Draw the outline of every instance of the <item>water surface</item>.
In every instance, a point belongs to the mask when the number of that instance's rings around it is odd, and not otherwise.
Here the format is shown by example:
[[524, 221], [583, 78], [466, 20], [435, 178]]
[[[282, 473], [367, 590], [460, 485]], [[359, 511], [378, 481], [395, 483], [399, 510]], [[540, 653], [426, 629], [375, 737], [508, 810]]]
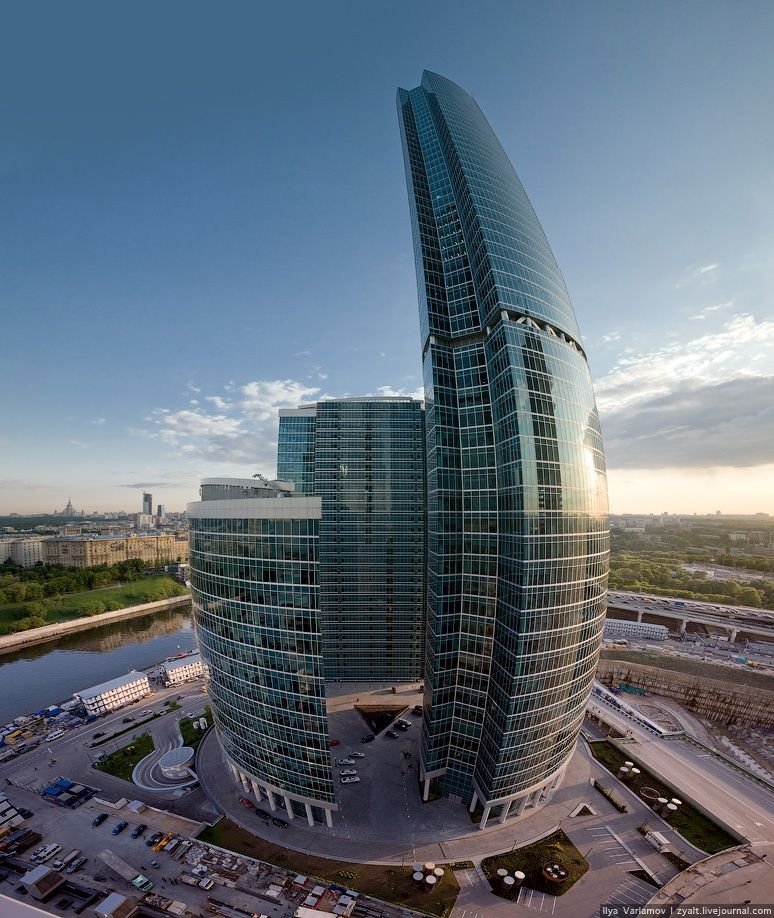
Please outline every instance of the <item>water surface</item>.
[[21, 714], [27, 714], [53, 704], [71, 699], [74, 692], [122, 675], [133, 669], [141, 670], [183, 651], [190, 651], [196, 647], [189, 606], [116, 622], [66, 636], [56, 640], [0, 656], [0, 726]]

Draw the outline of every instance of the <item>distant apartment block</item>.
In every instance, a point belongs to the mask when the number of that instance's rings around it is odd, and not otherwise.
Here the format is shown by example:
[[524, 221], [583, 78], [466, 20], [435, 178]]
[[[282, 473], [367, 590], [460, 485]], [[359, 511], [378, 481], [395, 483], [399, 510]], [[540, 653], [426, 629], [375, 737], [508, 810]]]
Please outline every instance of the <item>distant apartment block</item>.
[[93, 536], [57, 537], [43, 541], [43, 563], [82, 568], [105, 564], [110, 565], [133, 559], [138, 559], [157, 566], [188, 560], [188, 539], [171, 534], [147, 535], [128, 534], [124, 536]]
[[670, 634], [666, 626], [633, 621], [610, 619], [605, 619], [604, 632], [604, 638], [648, 638], [658, 640], [667, 640]]
[[168, 661], [162, 664], [163, 677], [166, 684], [170, 686], [182, 684], [190, 679], [200, 678], [203, 674], [203, 666], [200, 654], [196, 653], [176, 660]]
[[138, 671], [133, 671], [125, 675], [98, 685], [74, 693], [74, 698], [83, 703], [88, 714], [98, 715], [119, 709], [150, 694], [151, 688], [147, 675]]
[[13, 563], [23, 567], [32, 567], [37, 563], [43, 561], [43, 544], [47, 539], [39, 537], [17, 539], [0, 539], [0, 564], [10, 559]]

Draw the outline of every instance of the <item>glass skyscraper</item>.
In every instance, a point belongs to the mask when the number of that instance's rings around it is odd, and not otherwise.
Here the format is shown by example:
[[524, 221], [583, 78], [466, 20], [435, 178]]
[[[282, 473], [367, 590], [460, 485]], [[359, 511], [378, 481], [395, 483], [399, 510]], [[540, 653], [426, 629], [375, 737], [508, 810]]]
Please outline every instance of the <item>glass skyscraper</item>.
[[310, 824], [324, 821], [331, 826], [331, 812], [338, 809], [333, 784], [322, 655], [318, 553], [320, 497], [292, 495], [290, 483], [234, 479], [207, 479], [201, 484], [202, 501], [188, 504], [191, 576], [194, 622], [202, 658], [210, 670], [208, 690], [217, 734], [228, 765], [245, 790], [260, 800], [265, 796], [272, 811], [283, 805], [288, 818], [306, 817]]
[[599, 655], [605, 614], [609, 546], [604, 455], [588, 365], [565, 284], [537, 217], [501, 145], [473, 98], [443, 77], [425, 71], [420, 88], [397, 93], [415, 251], [426, 401], [427, 523], [427, 609], [425, 697], [421, 769], [426, 797], [432, 781], [440, 793], [483, 808], [481, 827], [492, 814], [503, 820], [548, 796], [560, 780], [579, 734]]
[[280, 411], [278, 477], [293, 482], [298, 490], [321, 498], [319, 539], [320, 600], [324, 673], [329, 680], [407, 682], [421, 679], [423, 662], [424, 586], [424, 416], [422, 402], [407, 397], [368, 397], [322, 401], [313, 406]]

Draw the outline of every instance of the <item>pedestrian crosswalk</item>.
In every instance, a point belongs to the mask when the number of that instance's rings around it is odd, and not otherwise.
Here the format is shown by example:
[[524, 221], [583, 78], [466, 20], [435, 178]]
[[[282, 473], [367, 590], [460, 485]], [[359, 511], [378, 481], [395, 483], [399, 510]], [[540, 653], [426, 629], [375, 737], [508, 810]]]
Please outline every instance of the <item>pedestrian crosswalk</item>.
[[613, 892], [605, 904], [614, 905], [622, 905], [631, 907], [638, 906], [644, 906], [652, 897], [656, 891], [653, 886], [638, 878], [629, 875]]
[[627, 850], [606, 826], [588, 827], [585, 831], [594, 839], [594, 851], [599, 852], [609, 861], [626, 869], [637, 870], [640, 866]]

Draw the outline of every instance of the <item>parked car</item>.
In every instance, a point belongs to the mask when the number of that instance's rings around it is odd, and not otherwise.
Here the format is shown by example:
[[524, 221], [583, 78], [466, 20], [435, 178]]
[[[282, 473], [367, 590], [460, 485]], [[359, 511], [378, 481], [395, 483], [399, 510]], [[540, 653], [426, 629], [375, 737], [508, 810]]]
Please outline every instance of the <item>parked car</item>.
[[354, 751], [356, 752], [352, 752], [348, 755], [352, 758], [364, 758], [366, 753], [358, 751]]
[[414, 715], [421, 716], [423, 712], [423, 706], [419, 704], [418, 704], [413, 707], [412, 712]]
[[147, 828], [146, 824], [140, 824], [132, 831], [131, 836], [133, 838], [137, 838], [143, 835]]
[[239, 801], [242, 806], [251, 811], [254, 807], [253, 803], [249, 799], [245, 797], [240, 797]]
[[360, 738], [362, 739], [361, 740], [361, 744], [362, 742], [363, 744], [372, 742], [375, 738], [375, 736], [372, 732]]
[[34, 816], [33, 812], [25, 808], [19, 808], [18, 811], [21, 816], [26, 819], [30, 819]]
[[395, 729], [391, 729], [387, 731], [386, 732], [386, 736], [390, 737], [391, 738], [396, 738], [400, 735], [399, 734]]
[[76, 872], [87, 862], [87, 858], [82, 856], [77, 858], [68, 865], [66, 869], [66, 873], [71, 874]]
[[117, 835], [124, 831], [128, 825], [128, 823], [122, 820], [117, 823], [114, 827], [112, 831], [112, 835]]
[[354, 765], [355, 761], [350, 758], [343, 758], [337, 760], [337, 766], [343, 766], [341, 765], [347, 766]]
[[357, 771], [354, 769], [345, 769], [340, 772], [341, 776], [353, 776], [357, 774]]
[[330, 747], [334, 747], [340, 745], [340, 740], [335, 738], [329, 740], [329, 745]]
[[107, 734], [103, 731], [101, 731], [95, 733], [93, 738], [97, 739], [98, 738], [105, 736]]
[[284, 820], [278, 817], [272, 817], [272, 822], [275, 826], [284, 828], [288, 827], [288, 823]]
[[133, 722], [134, 718], [130, 717], [125, 717], [122, 719], [122, 723], [129, 723]]
[[107, 818], [107, 814], [103, 813], [99, 813], [92, 822], [92, 826], [95, 827], [100, 826]]
[[345, 784], [358, 783], [361, 779], [357, 776], [348, 776], [340, 778], [341, 784]]
[[410, 725], [402, 722], [398, 722], [395, 726], [399, 730], [403, 732], [407, 731], [409, 729]]
[[164, 836], [164, 833], [160, 832], [156, 832], [149, 838], [145, 842], [146, 846], [151, 847], [158, 843]]

